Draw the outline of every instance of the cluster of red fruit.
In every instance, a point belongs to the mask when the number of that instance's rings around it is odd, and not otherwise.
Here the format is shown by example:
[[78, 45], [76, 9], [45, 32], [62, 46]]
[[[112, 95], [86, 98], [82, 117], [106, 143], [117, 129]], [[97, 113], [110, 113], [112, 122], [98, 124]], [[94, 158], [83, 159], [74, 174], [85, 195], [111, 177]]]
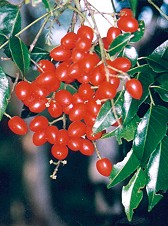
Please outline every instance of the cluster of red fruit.
[[[125, 57], [118, 57], [112, 61], [106, 53], [107, 58], [106, 62], [102, 62], [98, 55], [94, 52], [93, 43], [94, 33], [91, 27], [83, 25], [78, 29], [77, 33], [73, 32], [67, 33], [61, 40], [60, 45], [51, 50], [50, 55], [52, 61], [42, 59], [37, 65], [38, 70], [40, 73], [34, 81], [30, 82], [25, 80], [18, 83], [15, 87], [16, 96], [28, 107], [31, 112], [40, 113], [47, 109], [50, 116], [56, 119], [65, 115], [69, 118], [70, 122], [68, 128], [59, 129], [54, 125], [54, 121], [50, 123], [46, 117], [42, 115], [38, 115], [33, 118], [29, 126], [30, 130], [34, 132], [33, 137], [33, 143], [38, 146], [48, 142], [52, 144], [51, 152], [54, 157], [59, 160], [63, 160], [67, 157], [69, 149], [73, 151], [79, 151], [83, 154], [89, 156], [93, 154], [95, 149], [94, 140], [101, 138], [103, 131], [93, 135], [92, 128], [102, 104], [105, 100], [112, 99], [116, 96], [117, 90], [120, 83], [119, 75], [126, 73], [131, 67], [131, 61]], [[131, 10], [125, 9], [120, 12], [120, 17], [117, 22], [118, 27], [110, 27], [107, 33], [107, 37], [103, 38], [104, 48], [110, 45], [115, 38], [123, 32], [135, 32], [138, 28], [138, 22], [133, 16]], [[140, 99], [143, 91], [141, 83], [136, 78], [130, 79], [127, 75], [128, 79], [126, 82], [125, 87], [132, 97], [136, 99]], [[24, 120], [17, 116], [13, 116], [8, 123], [9, 127], [14, 133], [22, 135], [27, 133], [28, 128]], [[112, 169], [112, 164], [110, 160], [99, 156], [96, 166], [99, 173], [105, 176], [109, 176]], [[78, 90], [73, 94], [66, 89], [60, 89], [60, 84], [65, 84], [65, 87], [72, 82], [77, 81], [79, 85]]]

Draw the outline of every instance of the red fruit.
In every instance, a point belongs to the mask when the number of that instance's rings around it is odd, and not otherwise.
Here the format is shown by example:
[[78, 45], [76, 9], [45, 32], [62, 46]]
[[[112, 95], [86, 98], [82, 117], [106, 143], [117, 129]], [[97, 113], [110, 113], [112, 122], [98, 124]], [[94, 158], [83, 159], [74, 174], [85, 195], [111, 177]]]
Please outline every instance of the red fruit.
[[50, 51], [50, 57], [54, 59], [56, 61], [64, 61], [68, 60], [71, 56], [71, 52], [70, 50], [65, 48], [65, 47], [61, 45], [57, 47], [56, 47]]
[[93, 42], [89, 39], [84, 37], [81, 38], [80, 37], [76, 43], [75, 47], [78, 51], [85, 52], [90, 50], [92, 43]]
[[72, 50], [72, 59], [73, 63], [77, 63], [78, 61], [83, 59], [86, 53], [83, 52], [75, 48]]
[[84, 135], [86, 131], [86, 126], [83, 122], [79, 121], [75, 121], [71, 123], [68, 128], [68, 133], [70, 137], [80, 137]]
[[84, 117], [84, 121], [87, 126], [93, 126], [95, 122], [97, 116], [95, 114], [91, 113], [86, 113]]
[[133, 16], [133, 14], [132, 10], [128, 8], [123, 8], [125, 9], [120, 10], [120, 16]]
[[33, 134], [33, 136], [32, 140], [34, 144], [34, 145], [39, 146], [40, 146], [46, 143], [47, 141], [45, 131], [44, 130], [42, 131], [38, 131]]
[[50, 91], [45, 88], [41, 87], [36, 81], [35, 79], [31, 84], [32, 95], [36, 98], [34, 99], [40, 98], [44, 98], [50, 94]]
[[47, 141], [52, 144], [55, 144], [57, 140], [57, 135], [58, 131], [59, 131], [57, 127], [53, 125], [49, 125], [51, 126], [48, 126], [45, 132]]
[[71, 137], [68, 143], [69, 150], [70, 149], [73, 151], [77, 151], [81, 148], [82, 142], [83, 139], [79, 137]]
[[105, 49], [108, 50], [109, 46], [110, 43], [107, 41], [107, 37], [103, 37], [102, 40], [103, 44]]
[[75, 104], [71, 110], [70, 109], [69, 115], [69, 119], [72, 121], [79, 121], [83, 119], [86, 113], [86, 108], [85, 104], [81, 103], [77, 103], [79, 104]]
[[124, 57], [119, 57], [117, 58], [113, 61], [112, 61], [111, 65], [115, 68], [121, 71], [126, 72], [131, 68], [131, 62], [128, 58]]
[[87, 73], [91, 72], [96, 65], [97, 65], [100, 60], [97, 54], [95, 53], [89, 53], [87, 54], [86, 54], [84, 58], [79, 62], [79, 65], [83, 71]]
[[54, 71], [55, 71], [55, 65], [50, 61], [46, 59], [43, 59], [41, 60], [37, 63], [39, 67], [37, 67], [37, 69], [39, 72]]
[[78, 29], [77, 34], [77, 36], [81, 38], [85, 37], [86, 38], [91, 40], [92, 41], [94, 35], [93, 30], [91, 27], [84, 25], [83, 25]]
[[130, 33], [137, 31], [139, 26], [138, 22], [134, 17], [130, 16], [122, 16], [117, 22], [117, 24], [118, 28], [125, 32], [132, 32]]
[[82, 142], [82, 144], [79, 151], [84, 155], [90, 156], [93, 155], [94, 151], [94, 147], [93, 143], [89, 140], [87, 139], [83, 139]]
[[114, 85], [113, 87], [113, 84], [108, 83], [110, 82], [104, 81], [98, 88], [96, 92], [96, 98], [101, 100], [102, 99], [113, 99], [116, 95], [116, 89]]
[[50, 115], [54, 118], [56, 118], [62, 115], [63, 111], [62, 107], [59, 103], [54, 100], [51, 100], [50, 104], [48, 108], [48, 111]]
[[107, 177], [110, 176], [112, 169], [112, 165], [111, 161], [107, 158], [103, 158], [99, 159], [96, 163], [96, 167], [99, 173], [102, 175]]
[[78, 39], [77, 33], [76, 35], [74, 32], [68, 32], [61, 40], [61, 45], [65, 47], [67, 49], [71, 49], [75, 47], [76, 42]]
[[69, 64], [66, 62], [62, 62], [64, 63], [60, 63], [57, 67], [55, 71], [55, 74], [56, 76], [59, 81], [64, 81], [65, 82], [70, 79], [72, 78], [68, 76], [68, 72]]
[[102, 134], [102, 132], [97, 132], [99, 133], [94, 134], [92, 130], [92, 126], [87, 126], [86, 129], [86, 135], [89, 140], [96, 140], [100, 138], [101, 138]]
[[69, 106], [67, 105], [71, 104], [72, 100], [72, 94], [67, 90], [59, 90], [55, 95], [55, 100], [62, 106]]
[[60, 129], [57, 134], [56, 140], [57, 138], [57, 144], [63, 145], [67, 145], [69, 140], [69, 135], [67, 130], [65, 129]]
[[71, 102], [71, 104], [67, 106], [63, 106], [63, 111], [65, 114], [69, 114], [71, 109], [73, 108], [73, 104]]
[[45, 116], [39, 115], [37, 116], [35, 116], [31, 121], [29, 125], [30, 130], [34, 132], [45, 130], [48, 126], [48, 120]]
[[84, 75], [84, 71], [80, 68], [79, 63], [74, 63], [70, 65], [67, 72], [68, 76], [74, 79], [78, 79], [76, 78], [80, 77]]
[[106, 39], [109, 44], [111, 44], [114, 39], [121, 34], [121, 30], [119, 28], [115, 27], [110, 27], [107, 32], [107, 38]]
[[106, 74], [104, 69], [104, 65], [102, 64], [101, 64], [97, 66], [93, 69], [89, 75], [90, 79], [90, 83], [94, 86], [97, 86], [101, 84], [106, 78]]
[[133, 97], [131, 98], [137, 99], [139, 100], [142, 96], [143, 92], [143, 88], [141, 83], [138, 79], [132, 78], [134, 79], [131, 79], [127, 81], [125, 86], [127, 91], [128, 91], [128, 93]]
[[25, 135], [27, 133], [28, 129], [26, 122], [21, 118], [18, 116], [13, 116], [13, 117], [9, 119], [8, 124], [9, 127], [12, 132], [18, 135]]
[[30, 111], [34, 113], [39, 113], [45, 110], [46, 109], [46, 105], [48, 101], [47, 98], [42, 98], [40, 99], [35, 99], [29, 103], [29, 107], [28, 105]]
[[91, 100], [94, 94], [94, 91], [91, 86], [90, 84], [81, 84], [78, 89], [78, 92], [81, 98], [85, 101], [89, 100], [90, 98]]
[[113, 76], [109, 77], [109, 83], [113, 85], [116, 89], [118, 88], [120, 83], [120, 79], [118, 77], [114, 77]]
[[55, 73], [56, 72], [51, 71], [47, 71], [42, 73], [36, 78], [35, 82], [36, 81], [39, 86], [44, 88], [50, 91], [51, 92], [55, 91], [59, 88], [60, 84], [60, 82], [57, 77]]
[[96, 116], [97, 116], [100, 109], [102, 105], [101, 104], [97, 104], [96, 100], [92, 99], [90, 99], [86, 104], [87, 111], [90, 115], [90, 113]]
[[51, 149], [51, 153], [53, 156], [54, 157], [59, 160], [61, 160], [65, 159], [68, 155], [68, 148], [64, 145], [58, 144], [54, 144]]
[[18, 99], [22, 100], [22, 101], [26, 99], [29, 95], [31, 92], [31, 84], [29, 82], [25, 81], [20, 81], [15, 87], [15, 93]]

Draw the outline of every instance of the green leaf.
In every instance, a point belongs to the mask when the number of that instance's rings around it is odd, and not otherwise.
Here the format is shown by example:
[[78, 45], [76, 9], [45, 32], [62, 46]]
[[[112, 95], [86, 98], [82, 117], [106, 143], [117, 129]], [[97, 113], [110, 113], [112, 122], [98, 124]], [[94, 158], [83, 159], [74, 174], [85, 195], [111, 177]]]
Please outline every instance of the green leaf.
[[51, 4], [49, 0], [42, 0], [42, 1], [44, 4], [45, 7], [49, 12], [52, 8]]
[[138, 57], [138, 54], [135, 48], [135, 47], [128, 45], [124, 48], [122, 55], [124, 57], [128, 58], [131, 62], [131, 66], [134, 67], [136, 65]]
[[164, 83], [166, 84], [163, 84], [153, 89], [159, 94], [159, 95], [162, 100], [166, 102], [168, 102], [168, 83]]
[[25, 75], [29, 69], [30, 65], [30, 55], [27, 47], [22, 41], [22, 40], [14, 36], [9, 39], [9, 46], [13, 61], [14, 61], [17, 66], [20, 70], [23, 75]]
[[8, 100], [10, 95], [10, 87], [9, 82], [6, 76], [6, 75], [3, 71], [2, 67], [0, 67], [0, 120], [1, 120], [6, 109], [8, 104]]
[[17, 33], [21, 30], [21, 17], [19, 9], [19, 7], [15, 5], [10, 4], [10, 3], [4, 0], [1, 0], [0, 3], [0, 26], [0, 33], [4, 34], [4, 35], [9, 37]]
[[117, 53], [121, 52], [128, 43], [130, 39], [131, 35], [131, 33], [126, 33], [122, 34], [116, 37], [113, 41], [109, 47], [109, 50], [108, 51], [110, 55], [111, 56], [115, 55]]
[[[96, 119], [95, 123], [93, 127], [93, 132], [96, 133], [105, 129], [112, 125], [116, 120], [116, 118], [113, 113], [111, 101], [109, 100], [105, 102], [101, 108], [99, 113]], [[122, 104], [123, 100], [123, 95], [120, 91], [114, 100], [115, 112], [116, 110], [117, 115], [121, 115]]]
[[141, 82], [143, 87], [143, 94], [140, 100], [133, 99], [127, 91], [125, 92], [124, 96], [123, 111], [122, 109], [123, 114], [122, 117], [123, 123], [127, 124], [137, 113], [139, 107], [144, 101], [148, 96], [149, 94], [149, 89], [148, 91], [149, 85], [153, 83], [153, 76], [150, 74], [140, 73], [138, 78]]
[[144, 21], [138, 21], [139, 25], [139, 27], [137, 31], [133, 33], [133, 37], [131, 38], [130, 42], [137, 42], [142, 39], [142, 38], [144, 35], [145, 29], [145, 25]]
[[110, 132], [109, 133], [102, 136], [102, 138], [107, 138], [113, 136], [115, 136], [119, 144], [122, 144], [122, 142], [121, 138], [123, 138], [129, 142], [130, 141], [134, 139], [135, 133], [137, 128], [137, 124], [138, 124], [140, 120], [138, 116], [135, 116], [132, 120], [128, 122], [128, 124], [120, 126], [119, 126], [114, 130]]
[[134, 210], [135, 209], [137, 208], [141, 201], [143, 197], [143, 194], [142, 189], [144, 188], [146, 181], [146, 176], [144, 172], [140, 167], [137, 171], [126, 186], [123, 186], [122, 193], [122, 203], [124, 206], [126, 215], [128, 220], [131, 221], [133, 216]]
[[136, 13], [138, 4], [138, 0], [129, 0], [130, 5], [133, 12], [134, 16], [136, 16]]
[[130, 69], [128, 72], [128, 74], [132, 76], [138, 73], [144, 73], [148, 74], [149, 73], [154, 75], [152, 76], [156, 76], [156, 74], [152, 71], [151, 67], [147, 64], [143, 64], [143, 65], [138, 66]]
[[165, 59], [166, 52], [167, 54], [168, 44], [168, 40], [166, 41], [156, 48], [147, 58], [149, 64], [152, 69], [157, 73], [159, 73], [168, 72], [168, 62], [166, 58]]
[[7, 37], [3, 34], [0, 33], [0, 45], [1, 45], [7, 41]]
[[137, 157], [142, 163], [142, 165], [145, 165], [151, 154], [156, 148], [165, 135], [167, 130], [168, 114], [168, 109], [162, 106], [151, 106], [150, 108], [141, 120], [137, 128], [137, 130], [133, 144], [133, 149], [134, 153]]
[[159, 144], [155, 151], [152, 153], [147, 166], [148, 177], [147, 182], [146, 188], [148, 196], [149, 203], [148, 207], [148, 211], [151, 211], [154, 206], [158, 203], [163, 196], [161, 194], [157, 194], [157, 192], [162, 191], [166, 191], [168, 188], [168, 175], [167, 171], [168, 161], [168, 137], [166, 136]]
[[127, 154], [123, 161], [119, 162], [113, 166], [113, 168], [109, 180], [110, 178], [110, 181], [107, 187], [110, 188], [114, 186], [124, 180], [132, 174], [139, 166], [139, 161], [135, 155], [134, 154], [132, 148]]
[[50, 60], [51, 59], [48, 51], [44, 50], [44, 49], [39, 47], [35, 47], [31, 53], [30, 56], [31, 59], [37, 63], [38, 62], [42, 59], [45, 59]]

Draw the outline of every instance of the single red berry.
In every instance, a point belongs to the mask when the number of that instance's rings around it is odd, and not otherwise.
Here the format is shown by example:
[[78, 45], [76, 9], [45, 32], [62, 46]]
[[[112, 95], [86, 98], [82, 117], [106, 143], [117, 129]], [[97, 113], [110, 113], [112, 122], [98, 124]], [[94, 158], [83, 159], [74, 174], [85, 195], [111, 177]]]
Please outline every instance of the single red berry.
[[121, 30], [119, 28], [115, 27], [110, 27], [107, 32], [107, 38], [106, 38], [108, 43], [111, 44], [114, 39], [121, 34]]
[[29, 82], [25, 81], [20, 81], [15, 87], [15, 93], [18, 99], [22, 100], [22, 101], [26, 99], [29, 95], [31, 92], [31, 84]]
[[79, 121], [75, 121], [71, 123], [68, 128], [68, 133], [70, 137], [80, 137], [84, 135], [86, 131], [86, 126], [83, 122]]
[[103, 158], [99, 159], [96, 163], [96, 167], [99, 173], [102, 175], [107, 177], [111, 175], [110, 174], [112, 170], [112, 165], [111, 161], [107, 158]]
[[62, 104], [60, 104], [54, 100], [51, 100], [49, 104], [48, 111], [50, 115], [54, 118], [56, 118], [62, 115], [63, 111], [63, 109], [61, 105]]
[[131, 67], [131, 62], [128, 58], [124, 57], [119, 57], [117, 58], [113, 61], [111, 63], [112, 66], [118, 70], [122, 71], [123, 72], [127, 72]]
[[34, 144], [34, 145], [39, 146], [40, 146], [46, 143], [47, 142], [46, 135], [44, 130], [40, 131], [38, 131], [33, 134], [33, 136], [32, 140]]
[[50, 57], [54, 59], [56, 61], [64, 61], [68, 60], [71, 56], [71, 52], [68, 48], [67, 50], [63, 45], [59, 45], [61, 46], [56, 47], [50, 51]]
[[75, 104], [71, 110], [70, 109], [69, 115], [69, 119], [72, 121], [79, 121], [83, 119], [86, 113], [86, 108], [85, 104], [81, 103], [77, 103], [79, 104]]
[[61, 129], [57, 132], [57, 137], [56, 138], [57, 142], [56, 140], [57, 144], [63, 145], [67, 145], [69, 140], [69, 135], [67, 130], [65, 129]]
[[79, 38], [76, 43], [75, 47], [78, 51], [85, 52], [89, 51], [91, 47], [92, 43], [93, 42], [89, 39], [84, 37], [80, 38]]
[[59, 131], [57, 127], [53, 125], [49, 125], [51, 126], [48, 126], [45, 132], [47, 141], [52, 144], [55, 144], [57, 140], [57, 135], [58, 131]]
[[83, 139], [82, 142], [82, 144], [79, 151], [84, 155], [89, 156], [93, 155], [94, 151], [94, 147], [93, 143], [89, 140], [87, 139]]
[[84, 101], [88, 101], [88, 100], [93, 98], [94, 92], [94, 91], [91, 86], [90, 84], [81, 84], [78, 89], [78, 92], [80, 96]]
[[18, 135], [24, 135], [28, 132], [28, 128], [26, 123], [23, 119], [18, 116], [13, 116], [13, 117], [9, 119], [8, 124], [9, 127], [12, 132]]
[[59, 144], [54, 144], [51, 149], [51, 153], [53, 156], [54, 157], [59, 160], [64, 160], [68, 155], [68, 149], [65, 145]]
[[101, 138], [102, 134], [102, 131], [95, 134], [93, 133], [92, 126], [87, 126], [86, 129], [86, 135], [89, 140], [96, 140], [100, 138]]
[[77, 36], [80, 38], [83, 38], [84, 37], [91, 40], [92, 41], [94, 35], [93, 30], [92, 28], [86, 25], [82, 25], [78, 30], [77, 32]]
[[55, 71], [55, 65], [50, 61], [46, 59], [43, 59], [41, 60], [36, 64], [40, 67], [37, 67], [38, 71], [41, 72], [51, 71]]
[[136, 20], [137, 19], [131, 16], [122, 16], [122, 18], [121, 16], [117, 22], [117, 24], [118, 28], [125, 32], [132, 32], [130, 33], [137, 31], [139, 26], [138, 21]]
[[57, 102], [62, 106], [69, 106], [67, 105], [71, 104], [72, 100], [72, 94], [67, 90], [58, 90], [60, 91], [56, 92], [55, 97], [56, 102]]
[[115, 86], [112, 86], [114, 85], [106, 81], [104, 81], [98, 88], [96, 92], [96, 98], [101, 100], [102, 99], [113, 99], [116, 95], [116, 90]]
[[78, 37], [76, 33], [72, 32], [68, 32], [61, 40], [61, 45], [65, 47], [67, 49], [73, 49], [75, 47], [76, 43], [76, 42], [78, 39]]
[[128, 91], [128, 93], [133, 97], [131, 98], [137, 99], [139, 100], [142, 96], [143, 92], [143, 88], [141, 82], [137, 79], [133, 78], [127, 81], [125, 86], [127, 91]]
[[79, 62], [79, 65], [83, 71], [87, 73], [91, 72], [96, 65], [97, 65], [100, 60], [97, 54], [95, 53], [87, 53], [83, 59]]
[[82, 141], [83, 139], [79, 137], [71, 137], [68, 142], [68, 148], [72, 150], [73, 151], [79, 151], [81, 147], [82, 143]]
[[43, 98], [39, 99], [34, 99], [34, 100], [30, 102], [28, 106], [30, 111], [34, 113], [40, 113], [46, 109], [46, 105], [48, 101], [47, 98]]
[[120, 16], [133, 16], [133, 13], [131, 9], [127, 8], [124, 8], [120, 10]]
[[29, 125], [30, 130], [34, 132], [45, 130], [48, 126], [48, 120], [45, 116], [39, 115], [38, 115], [34, 117], [31, 121]]

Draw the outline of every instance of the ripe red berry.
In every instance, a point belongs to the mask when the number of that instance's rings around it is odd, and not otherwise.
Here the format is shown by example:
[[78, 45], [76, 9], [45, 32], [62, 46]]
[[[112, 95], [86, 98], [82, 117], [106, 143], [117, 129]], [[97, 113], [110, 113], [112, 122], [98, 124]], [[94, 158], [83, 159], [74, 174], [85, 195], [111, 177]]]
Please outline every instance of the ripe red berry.
[[61, 45], [56, 47], [50, 51], [50, 57], [52, 58], [56, 61], [64, 61], [68, 60], [71, 56], [71, 52], [68, 48], [67, 50], [63, 45]]
[[72, 100], [72, 94], [67, 90], [60, 90], [55, 94], [55, 98], [56, 102], [57, 102], [62, 106], [69, 106], [67, 105], [71, 104]]
[[79, 151], [81, 147], [82, 143], [82, 141], [83, 139], [79, 137], [71, 137], [68, 142], [68, 146], [70, 150], [71, 149], [73, 151]]
[[48, 126], [48, 120], [45, 116], [39, 115], [38, 115], [34, 117], [31, 121], [29, 125], [30, 130], [34, 132], [45, 130]]
[[29, 95], [31, 92], [31, 84], [29, 82], [25, 81], [20, 81], [15, 87], [15, 93], [18, 99], [22, 100], [22, 101], [26, 99]]
[[41, 72], [51, 71], [55, 71], [55, 65], [50, 61], [46, 59], [43, 59], [41, 60], [37, 63], [39, 67], [37, 67], [38, 71]]
[[79, 151], [84, 155], [91, 156], [94, 152], [94, 147], [93, 143], [89, 140], [87, 139], [83, 139], [82, 142], [82, 144]]
[[143, 92], [143, 88], [141, 82], [137, 79], [133, 78], [127, 81], [125, 86], [127, 91], [128, 91], [128, 93], [133, 97], [131, 98], [137, 99], [139, 100], [142, 96]]
[[38, 131], [33, 134], [33, 136], [32, 140], [34, 144], [34, 145], [39, 146], [40, 146], [46, 143], [47, 142], [46, 135], [44, 130], [40, 131]]
[[79, 121], [83, 119], [86, 113], [86, 108], [85, 104], [81, 103], [77, 103], [79, 104], [75, 104], [71, 110], [70, 109], [69, 115], [69, 119], [72, 121]]
[[111, 44], [114, 39], [121, 34], [121, 30], [119, 28], [115, 27], [110, 27], [107, 32], [107, 36], [106, 39], [109, 44]]
[[117, 22], [118, 28], [125, 32], [132, 32], [130, 33], [137, 31], [139, 26], [138, 22], [134, 17], [130, 16], [122, 16]]
[[112, 165], [111, 161], [107, 158], [103, 158], [99, 159], [96, 163], [96, 167], [99, 173], [102, 175], [107, 177], [111, 175], [110, 174], [112, 170]]
[[84, 135], [86, 131], [86, 126], [83, 122], [79, 121], [75, 121], [71, 123], [68, 128], [68, 133], [70, 137], [80, 137]]
[[28, 129], [26, 122], [21, 118], [18, 116], [13, 116], [13, 117], [9, 119], [8, 124], [9, 127], [12, 132], [18, 135], [25, 135], [27, 133]]
[[71, 49], [75, 47], [76, 42], [78, 39], [77, 33], [76, 35], [74, 32], [68, 32], [61, 40], [61, 45], [65, 47], [67, 49]]
[[68, 155], [68, 149], [65, 145], [59, 144], [54, 144], [51, 149], [51, 153], [53, 156], [54, 157], [59, 160], [61, 160], [65, 159]]
[[91, 27], [84, 25], [83, 25], [78, 29], [77, 34], [77, 35], [79, 38], [83, 38], [84, 37], [91, 40], [92, 41], [94, 35], [93, 30]]
[[124, 8], [120, 10], [120, 16], [133, 16], [133, 13], [131, 9], [127, 8]]
[[56, 118], [62, 115], [63, 111], [63, 109], [61, 105], [57, 102], [55, 100], [51, 100], [49, 104], [48, 111], [50, 115], [54, 118]]

